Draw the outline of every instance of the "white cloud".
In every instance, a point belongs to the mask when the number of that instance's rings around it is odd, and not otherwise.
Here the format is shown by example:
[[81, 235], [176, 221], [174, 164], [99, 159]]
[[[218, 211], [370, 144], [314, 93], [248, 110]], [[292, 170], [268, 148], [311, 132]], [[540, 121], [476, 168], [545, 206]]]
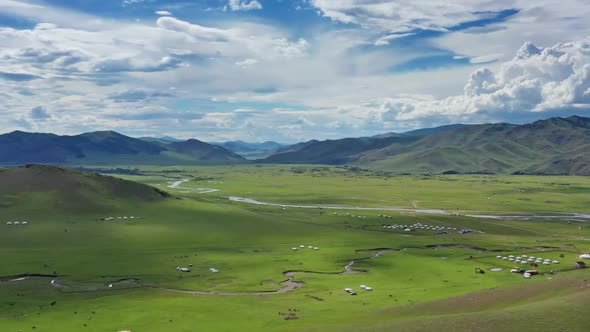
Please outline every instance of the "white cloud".
[[235, 62], [235, 66], [236, 65], [243, 68], [249, 67], [258, 63], [258, 60], [250, 58]]
[[[538, 45], [552, 45], [573, 36], [590, 35], [590, 24], [575, 17], [590, 16], [582, 3], [572, 12], [570, 0], [557, 1], [541, 0], [538, 10], [519, 0], [478, 4], [468, 1], [452, 1], [433, 11], [431, 2], [417, 1], [398, 11], [390, 2], [371, 0], [320, 1], [333, 20], [350, 21], [356, 24], [321, 26], [300, 38], [300, 29], [261, 20], [245, 20], [239, 15], [229, 15], [227, 20], [184, 20], [163, 14], [152, 22], [112, 19], [85, 14], [49, 5], [31, 5], [17, 1], [0, 0], [0, 14], [40, 23], [32, 28], [0, 28], [0, 121], [2, 130], [25, 128], [37, 130], [49, 127], [59, 133], [78, 133], [85, 130], [111, 129], [137, 135], [161, 133], [182, 137], [205, 136], [210, 139], [274, 139], [286, 141], [366, 135], [452, 122], [503, 121], [526, 114], [552, 114], [564, 108], [579, 109], [588, 105], [587, 52], [581, 43], [563, 44], [548, 48], [525, 47], [520, 58], [511, 58], [526, 39]], [[431, 39], [423, 39], [410, 30], [422, 28], [442, 30], [449, 25], [491, 14], [471, 12], [474, 5], [491, 10], [512, 6], [523, 10], [508, 21], [462, 31], [450, 31]], [[392, 72], [392, 68], [417, 58], [440, 55], [441, 49], [466, 65], [411, 72]], [[33, 121], [31, 110], [41, 104], [50, 117], [43, 121]], [[411, 37], [418, 47], [404, 47], [401, 37]], [[246, 109], [245, 105], [263, 105], [258, 109]], [[484, 62], [487, 70], [475, 70]], [[390, 43], [392, 47], [374, 47]]]
[[488, 1], [452, 0], [434, 3], [429, 0], [399, 0], [395, 1], [373, 0], [345, 0], [341, 1], [325, 0], [310, 0], [311, 4], [320, 10], [323, 15], [339, 22], [357, 24], [376, 31], [395, 33], [406, 33], [416, 29], [443, 31], [450, 27], [462, 22], [472, 21], [488, 17], [490, 11], [498, 11], [510, 5], [499, 1]]
[[21, 8], [22, 9], [39, 9], [44, 7], [37, 5], [18, 1], [10, 0], [0, 0], [0, 9], [4, 10], [9, 9]]
[[[272, 26], [257, 23], [239, 22], [229, 23], [222, 27], [210, 27], [165, 16], [158, 19], [154, 25], [124, 21], [110, 21], [54, 7], [27, 6], [23, 3], [0, 0], [0, 13], [35, 21], [42, 19], [44, 13], [48, 19], [32, 28], [18, 29], [6, 27], [0, 29], [0, 82], [0, 120], [3, 124], [2, 130], [24, 128], [37, 130], [38, 126], [31, 116], [40, 114], [38, 109], [34, 115], [31, 110], [39, 105], [52, 116], [45, 121], [55, 131], [61, 133], [75, 133], [86, 130], [123, 128], [125, 132], [154, 130], [161, 131], [165, 125], [179, 132], [195, 130], [184, 122], [176, 123], [176, 119], [196, 116], [181, 114], [164, 105], [171, 97], [160, 91], [168, 91], [171, 86], [175, 87], [174, 98], [206, 98], [220, 92], [228, 97], [234, 93], [256, 89], [272, 91], [276, 82], [269, 77], [257, 81], [258, 73], [248, 71], [246, 76], [239, 67], [263, 63], [287, 71], [292, 61], [300, 61], [306, 57], [310, 44], [304, 39], [290, 40], [283, 31]], [[290, 74], [279, 70], [268, 75], [278, 78], [295, 78]], [[268, 98], [272, 93], [255, 93], [260, 98]], [[125, 110], [121, 110], [121, 102], [126, 102]], [[114, 121], [118, 115], [122, 121]]]
[[153, 0], [123, 0], [122, 3], [123, 6], [127, 6], [136, 4], [146, 2], [150, 2]]
[[301, 57], [305, 56], [310, 45], [305, 39], [301, 38], [296, 42], [291, 42], [285, 38], [272, 39], [273, 48], [278, 54], [286, 58]]
[[393, 34], [384, 36], [378, 39], [375, 43], [376, 46], [379, 46], [388, 45], [391, 40], [393, 40], [411, 36], [416, 34], [414, 33], [401, 33], [399, 34]]
[[170, 11], [162, 10], [158, 10], [160, 11], [156, 11], [155, 14], [162, 16], [171, 16], [173, 15]]
[[387, 99], [381, 106], [378, 113], [383, 121], [393, 121], [416, 120], [440, 117], [447, 118], [449, 122], [459, 119], [503, 119], [510, 118], [511, 114], [519, 116], [533, 112], [558, 112], [562, 110], [570, 111], [580, 108], [590, 109], [590, 44], [585, 41], [558, 44], [552, 47], [543, 48], [537, 47], [531, 43], [525, 43], [518, 51], [513, 59], [503, 64], [496, 70], [483, 68], [473, 72], [464, 89], [464, 94], [440, 99], [431, 98], [419, 99], [408, 97]]
[[173, 17], [161, 17], [157, 20], [157, 24], [160, 28], [172, 31], [185, 33], [199, 39], [214, 41], [220, 41], [227, 40], [232, 33], [222, 29], [208, 27], [183, 21]]
[[45, 108], [41, 106], [37, 106], [32, 109], [30, 113], [30, 118], [35, 121], [44, 121], [51, 118], [51, 116]]
[[[340, 1], [323, 0], [308, 0], [319, 10], [320, 14], [337, 22], [351, 24], [365, 32], [367, 38], [372, 38], [376, 46], [388, 45], [395, 39], [411, 36], [422, 30], [445, 32], [433, 39], [422, 41], [428, 45], [448, 50], [453, 54], [459, 54], [470, 58], [472, 63], [479, 63], [498, 60], [505, 61], [509, 59], [514, 49], [518, 48], [524, 41], [531, 40], [538, 44], [549, 45], [566, 40], [580, 40], [587, 37], [590, 31], [590, 20], [586, 20], [590, 13], [590, 2], [577, 0], [541, 0], [537, 1], [521, 0], [482, 1], [462, 0], [453, 0], [433, 2], [429, 0], [347, 0]], [[469, 28], [465, 23], [488, 19], [492, 19], [482, 26], [478, 25]], [[512, 11], [511, 15], [495, 22], [493, 18], [503, 11]]]
[[262, 9], [262, 6], [259, 1], [255, 0], [228, 0], [228, 2], [226, 6], [224, 6], [224, 10], [241, 11], [258, 10]]
[[478, 56], [473, 57], [469, 58], [470, 63], [474, 64], [478, 64], [492, 62], [502, 59], [504, 55], [503, 53], [497, 53], [493, 54], [490, 54]]
[[172, 94], [155, 91], [148, 91], [140, 89], [134, 89], [130, 90], [121, 92], [117, 92], [110, 95], [109, 98], [117, 102], [138, 102], [149, 101], [153, 100], [157, 98], [166, 97], [172, 97]]
[[485, 57], [491, 54], [497, 54], [499, 59], [503, 61], [509, 60], [514, 50], [521, 46], [523, 42], [529, 40], [540, 45], [550, 45], [569, 40], [581, 40], [590, 36], [590, 21], [586, 19], [590, 14], [590, 3], [576, 0], [541, 0], [537, 1], [516, 0], [505, 5], [520, 10], [504, 22], [499, 22], [483, 27], [475, 27], [460, 31], [451, 32], [433, 40], [434, 46], [473, 58]]

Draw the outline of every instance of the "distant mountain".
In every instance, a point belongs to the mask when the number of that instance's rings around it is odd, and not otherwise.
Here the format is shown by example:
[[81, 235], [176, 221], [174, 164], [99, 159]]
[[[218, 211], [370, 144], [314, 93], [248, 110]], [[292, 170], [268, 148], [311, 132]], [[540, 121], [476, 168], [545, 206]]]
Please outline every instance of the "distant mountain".
[[261, 161], [271, 163], [298, 163], [347, 164], [402, 173], [476, 173], [563, 174], [590, 175], [590, 119], [576, 116], [565, 118], [553, 118], [523, 125], [503, 124], [490, 124], [461, 126], [424, 135], [378, 138], [351, 138], [342, 140], [314, 141], [299, 149], [273, 155]]
[[238, 140], [237, 141], [219, 142], [212, 142], [209, 144], [220, 146], [228, 150], [247, 158], [258, 158], [266, 156], [272, 152], [285, 146], [280, 143], [270, 141], [259, 143], [251, 143]]
[[7, 165], [18, 165], [31, 163], [86, 165], [119, 165], [123, 164], [152, 165], [240, 163], [246, 161], [242, 157], [232, 152], [219, 147], [195, 140], [179, 142], [164, 143], [133, 138], [110, 131], [94, 132], [73, 136], [60, 136], [52, 134], [16, 132], [0, 135], [0, 164]]
[[[79, 171], [63, 167], [40, 165], [28, 165], [20, 167], [0, 169], [0, 198], [4, 214], [14, 210], [27, 213], [31, 210], [39, 210], [48, 209], [61, 211], [65, 210], [98, 211], [103, 211], [107, 212], [117, 208], [127, 208], [144, 203], [157, 202], [172, 198], [170, 194], [153, 187], [135, 182], [113, 177]], [[30, 203], [35, 200], [35, 204]]]
[[203, 162], [209, 162], [213, 163], [218, 162], [229, 162], [244, 161], [244, 158], [222, 147], [210, 144], [194, 139], [188, 139], [190, 140], [170, 143], [165, 147], [169, 148], [167, 152], [173, 152], [177, 154], [179, 158], [183, 158], [188, 157], [192, 160], [197, 160]]
[[379, 138], [400, 137], [407, 137], [426, 136], [434, 134], [440, 132], [452, 130], [460, 128], [468, 127], [470, 125], [460, 124], [450, 124], [452, 125], [438, 126], [440, 127], [427, 128], [419, 129], [401, 133], [397, 133], [393, 132], [372, 136], [372, 138]]
[[313, 145], [320, 142], [321, 141], [315, 140], [309, 140], [311, 141], [297, 143], [295, 144], [281, 147], [273, 151], [273, 155], [278, 154], [293, 152], [295, 152], [303, 149]]
[[164, 136], [162, 137], [140, 137], [141, 140], [152, 142], [168, 143], [175, 142], [180, 142], [183, 140], [168, 136]]
[[[363, 137], [358, 139], [370, 142], [375, 142], [374, 139], [397, 138], [404, 138], [425, 136], [444, 131], [451, 130], [468, 126], [469, 125], [457, 124], [449, 125], [431, 128], [420, 129], [401, 133], [390, 132], [390, 133], [381, 134], [370, 137]], [[292, 145], [284, 146], [273, 151], [273, 153], [269, 156], [286, 153], [295, 152], [311, 146], [314, 146], [321, 142], [317, 140], [309, 140], [311, 141], [297, 143]], [[335, 147], [339, 145], [341, 141], [349, 139], [342, 139], [338, 140], [326, 141]], [[370, 144], [364, 144], [364, 148], [372, 149], [374, 145]], [[325, 146], [328, 146], [325, 144], [321, 144]]]
[[348, 138], [333, 140], [319, 141], [315, 140], [303, 143], [299, 143], [284, 149], [262, 160], [261, 162], [272, 163], [312, 164], [330, 164], [334, 165], [351, 163], [356, 161], [359, 155], [365, 152], [384, 148], [397, 143], [407, 144], [418, 139], [413, 137], [402, 138], [396, 137], [388, 138]]

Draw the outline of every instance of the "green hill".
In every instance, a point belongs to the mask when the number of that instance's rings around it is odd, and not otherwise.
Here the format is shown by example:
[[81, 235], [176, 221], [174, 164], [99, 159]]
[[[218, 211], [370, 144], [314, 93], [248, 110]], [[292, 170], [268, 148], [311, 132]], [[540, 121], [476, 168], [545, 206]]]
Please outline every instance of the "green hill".
[[195, 139], [190, 139], [186, 141], [174, 142], [165, 145], [168, 149], [167, 153], [173, 153], [177, 154], [177, 158], [187, 158], [187, 161], [194, 160], [198, 160], [202, 162], [208, 162], [212, 163], [219, 162], [223, 163], [228, 162], [244, 161], [243, 157], [222, 147], [202, 142]]
[[228, 150], [238, 154], [244, 157], [253, 159], [265, 157], [272, 154], [277, 150], [285, 146], [284, 144], [276, 143], [278, 142], [268, 141], [260, 143], [253, 143], [236, 140], [237, 141], [217, 142], [210, 142], [209, 144], [220, 146]]
[[157, 202], [172, 198], [170, 194], [150, 186], [113, 177], [92, 173], [88, 173], [62, 167], [39, 165], [28, 165], [20, 167], [0, 169], [0, 203], [4, 212], [11, 210], [25, 209], [30, 210], [83, 211], [103, 211], [131, 204], [135, 205], [152, 202]]
[[311, 164], [330, 164], [334, 165], [351, 163], [356, 161], [362, 153], [373, 150], [384, 148], [391, 145], [400, 144], [408, 144], [417, 140], [419, 138], [413, 137], [402, 138], [396, 137], [389, 137], [387, 138], [348, 138], [335, 140], [317, 141], [312, 141], [298, 144], [293, 148], [284, 150], [285, 152], [272, 155], [263, 160], [263, 162], [276, 163]]
[[315, 142], [295, 151], [274, 155], [264, 160], [265, 162], [288, 163], [349, 164], [363, 167], [403, 173], [494, 173], [590, 175], [590, 119], [576, 116], [565, 118], [553, 118], [523, 125], [503, 124], [489, 124], [452, 127], [447, 130], [437, 131], [425, 136], [374, 138], [351, 138], [342, 140]]
[[355, 161], [356, 164], [381, 169], [440, 173], [444, 172], [455, 173], [502, 173], [537, 174], [590, 175], [590, 119], [576, 116], [567, 118], [553, 118], [523, 125], [499, 124], [489, 124], [467, 127], [428, 136], [414, 143], [401, 148], [390, 146], [379, 150], [369, 151]]
[[467, 127], [470, 125], [460, 124], [453, 124], [431, 128], [426, 128], [409, 131], [401, 133], [392, 132], [373, 136], [372, 138], [378, 138], [399, 137], [405, 137], [426, 136], [431, 135], [440, 132], [461, 128]]

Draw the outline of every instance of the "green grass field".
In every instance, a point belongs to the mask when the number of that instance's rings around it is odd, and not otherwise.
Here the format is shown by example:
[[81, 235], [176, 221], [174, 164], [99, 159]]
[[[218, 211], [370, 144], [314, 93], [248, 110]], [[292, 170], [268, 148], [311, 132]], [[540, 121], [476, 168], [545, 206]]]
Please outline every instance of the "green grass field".
[[[48, 192], [4, 197], [0, 219], [0, 331], [346, 331], [500, 330], [587, 331], [590, 299], [589, 269], [573, 270], [573, 264], [581, 253], [590, 251], [588, 218], [514, 220], [484, 219], [462, 216], [466, 214], [516, 215], [574, 213], [590, 214], [590, 178], [578, 177], [490, 176], [406, 176], [386, 177], [381, 174], [334, 167], [253, 165], [216, 167], [140, 167], [143, 175], [119, 176], [165, 190], [180, 198], [144, 203], [133, 201], [112, 201], [96, 196], [97, 206], [70, 194], [65, 203]], [[370, 211], [287, 208], [232, 202], [226, 197], [237, 196], [277, 203], [439, 209], [455, 212], [460, 216], [390, 211]], [[524, 255], [560, 260], [560, 265], [539, 266], [540, 275], [527, 280], [509, 271], [513, 263], [497, 259], [497, 255]], [[416, 224], [475, 229], [474, 233], [460, 234], [455, 230], [442, 235], [430, 230], [407, 232], [383, 228], [383, 224]], [[304, 284], [294, 291], [278, 294], [262, 294], [282, 289], [286, 271], [297, 271], [293, 279]], [[25, 273], [57, 275], [58, 287], [51, 286], [52, 277], [10, 281]], [[109, 216], [143, 216], [141, 220], [119, 219], [100, 221]], [[351, 260], [357, 260], [352, 268], [365, 273], [342, 273]], [[29, 220], [29, 225], [5, 225], [8, 220]], [[171, 182], [188, 179], [177, 188], [168, 188]], [[194, 294], [179, 291], [220, 292], [224, 294]], [[357, 291], [357, 297], [343, 291], [347, 286]], [[191, 267], [191, 273], [178, 272], [177, 267]], [[69, 204], [77, 208], [63, 211], [60, 204]], [[362, 291], [360, 284], [371, 286], [374, 291]], [[377, 249], [391, 251], [374, 258]], [[476, 268], [484, 269], [485, 274], [474, 273]], [[505, 270], [492, 273], [494, 266]]]

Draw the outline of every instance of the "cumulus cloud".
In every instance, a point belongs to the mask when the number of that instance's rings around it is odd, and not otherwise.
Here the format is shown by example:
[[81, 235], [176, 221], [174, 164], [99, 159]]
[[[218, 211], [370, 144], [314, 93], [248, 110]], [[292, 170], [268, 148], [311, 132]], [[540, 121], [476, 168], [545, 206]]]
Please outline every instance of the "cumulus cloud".
[[228, 0], [228, 2], [226, 6], [224, 6], [224, 10], [241, 11], [258, 10], [262, 9], [262, 6], [259, 1], [255, 0]]
[[[514, 50], [521, 46], [524, 41], [530, 40], [540, 45], [550, 45], [569, 40], [581, 40], [588, 37], [590, 28], [590, 21], [586, 19], [590, 13], [590, 3], [573, 0], [565, 0], [561, 1], [549, 0], [530, 1], [526, 0], [514, 0], [504, 5], [517, 9], [518, 13], [504, 21], [447, 33], [432, 41], [434, 46], [450, 50], [455, 53], [466, 55], [473, 58], [496, 54], [501, 61], [507, 61], [512, 57]], [[503, 2], [497, 1], [500, 6]]]
[[3, 79], [7, 80], [20, 82], [25, 81], [29, 81], [42, 78], [39, 76], [27, 73], [18, 73], [4, 72], [0, 72], [0, 78]]
[[390, 41], [393, 40], [411, 36], [416, 34], [414, 33], [398, 33], [396, 34], [392, 34], [381, 37], [374, 43], [377, 46], [389, 45]]
[[[376, 46], [388, 45], [397, 39], [417, 35], [424, 31], [436, 32], [436, 38], [426, 37], [423, 40], [432, 45], [449, 51], [454, 54], [466, 55], [472, 63], [480, 63], [498, 60], [505, 61], [509, 59], [514, 49], [519, 47], [526, 40], [532, 40], [540, 44], [549, 45], [566, 40], [580, 40], [587, 37], [590, 29], [590, 21], [586, 19], [590, 13], [590, 6], [587, 2], [575, 0], [546, 0], [532, 1], [526, 0], [492, 1], [453, 0], [433, 2], [428, 0], [350, 0], [342, 1], [320, 0], [307, 1], [318, 10], [320, 14], [336, 22], [348, 24], [365, 32], [367, 38], [371, 38]], [[481, 24], [472, 24], [478, 20]]]
[[93, 71], [110, 73], [121, 72], [154, 72], [163, 71], [175, 68], [179, 66], [182, 60], [169, 56], [165, 56], [158, 60], [144, 59], [134, 57], [118, 59], [109, 59], [98, 63], [94, 65]]
[[138, 89], [133, 89], [135, 90], [130, 90], [122, 92], [118, 92], [110, 95], [109, 98], [117, 102], [136, 102], [159, 98], [164, 97], [172, 97], [173, 95], [168, 93], [155, 91], [149, 91]]
[[274, 50], [280, 55], [289, 58], [297, 57], [301, 57], [305, 56], [310, 45], [305, 39], [301, 38], [296, 42], [291, 42], [285, 38], [279, 38], [272, 41], [274, 45], [273, 46]]
[[176, 32], [188, 37], [197, 42], [202, 43], [209, 42], [211, 47], [217, 48], [222, 55], [230, 56], [245, 55], [244, 53], [256, 54], [258, 58], [274, 59], [279, 58], [296, 58], [306, 56], [310, 45], [306, 39], [300, 38], [294, 42], [284, 37], [275, 36], [267, 27], [252, 25], [240, 28], [226, 29], [205, 26], [185, 21], [172, 17], [160, 17], [157, 21], [157, 25], [161, 28], [169, 31]]
[[[343, 24], [332, 24], [327, 20], [316, 21], [318, 28], [305, 33], [286, 22], [277, 24], [267, 20], [244, 19], [244, 15], [230, 15], [223, 20], [214, 20], [219, 13], [202, 11], [203, 19], [180, 19], [159, 10], [180, 7], [158, 5], [155, 1], [137, 6], [160, 15], [152, 22], [120, 16], [116, 19], [91, 15], [53, 6], [47, 2], [32, 4], [14, 0], [0, 0], [0, 14], [39, 24], [32, 27], [1, 27], [0, 32], [0, 119], [2, 129], [50, 127], [58, 133], [78, 133], [84, 130], [111, 129], [139, 135], [163, 133], [180, 137], [205, 135], [210, 139], [275, 139], [289, 142], [314, 138], [336, 138], [344, 136], [366, 136], [385, 131], [399, 131], [454, 122], [508, 121], [531, 115], [542, 117], [574, 109], [579, 112], [588, 105], [587, 51], [582, 42], [543, 47], [565, 40], [582, 40], [590, 34], [589, 6], [576, 0], [541, 0], [533, 2], [523, 0], [474, 2], [469, 0], [454, 0], [434, 5], [428, 0], [409, 1], [351, 0], [341, 1], [305, 0], [304, 7], [315, 5], [320, 14]], [[462, 64], [446, 67], [445, 60], [434, 70], [392, 72], [391, 68], [416, 59], [427, 59], [441, 55]], [[492, 17], [506, 8], [516, 8], [518, 13], [503, 21], [458, 31], [447, 28], [463, 22]], [[33, 120], [32, 109], [41, 104], [50, 116], [45, 122]], [[528, 39], [536, 43], [526, 45], [515, 57], [515, 51]], [[424, 34], [422, 30], [440, 31], [445, 33]], [[247, 5], [253, 1], [235, 2]], [[286, 0], [280, 5], [293, 5]]]
[[[151, 109], [143, 109], [135, 111], [118, 114], [109, 114], [106, 118], [116, 121], [148, 123], [152, 121], [156, 121], [160, 122], [165, 121], [182, 121], [180, 122], [193, 121], [202, 118], [204, 115], [193, 112], [188, 112], [176, 111], [160, 107], [156, 107]], [[174, 130], [174, 128], [170, 128], [169, 130]]]
[[154, 0], [123, 0], [122, 3], [123, 6], [127, 6], [142, 3], [147, 2], [151, 2]]
[[47, 120], [51, 118], [51, 116], [47, 110], [43, 107], [41, 106], [37, 106], [32, 109], [30, 113], [30, 118], [35, 121], [43, 121]]
[[27, 3], [13, 0], [3, 0], [1, 1], [0, 2], [0, 8], [18, 8], [27, 9], [42, 8], [42, 6]]
[[173, 17], [162, 17], [157, 20], [158, 26], [164, 29], [178, 32], [182, 32], [197, 38], [206, 40], [219, 41], [226, 40], [230, 37], [230, 33], [222, 29], [213, 28], [191, 23], [184, 21], [178, 19]]
[[420, 99], [409, 97], [387, 99], [380, 107], [378, 113], [383, 121], [394, 121], [424, 119], [431, 117], [443, 117], [449, 120], [466, 118], [475, 119], [489, 118], [504, 119], [511, 114], [524, 114], [534, 112], [553, 112], [563, 110], [590, 109], [590, 44], [586, 41], [560, 43], [552, 47], [541, 48], [527, 41], [519, 50], [513, 59], [501, 65], [498, 69], [482, 68], [473, 72], [464, 88], [464, 94], [441, 99], [431, 98]]
[[398, 33], [410, 32], [418, 29], [423, 30], [444, 31], [451, 27], [463, 22], [473, 21], [489, 17], [490, 12], [505, 9], [507, 5], [499, 1], [476, 2], [468, 0], [453, 0], [438, 2], [434, 5], [430, 0], [400, 0], [394, 1], [372, 0], [350, 0], [344, 1], [322, 0], [313, 0], [309, 1], [325, 16], [343, 23], [356, 24], [379, 31]]
[[[117, 129], [123, 124], [114, 120], [120, 115], [126, 132], [158, 130], [165, 126], [181, 132], [196, 130], [184, 120], [198, 121], [204, 128], [218, 128], [243, 124], [243, 115], [212, 115], [202, 121], [204, 116], [180, 112], [161, 105], [167, 103], [169, 87], [176, 86], [174, 96], [177, 100], [208, 97], [216, 93], [226, 94], [244, 90], [244, 97], [270, 100], [272, 94], [252, 94], [253, 90], [275, 86], [276, 79], [285, 80], [293, 76], [287, 73], [280, 74], [280, 68], [289, 69], [288, 64], [307, 56], [310, 43], [304, 39], [290, 39], [285, 31], [266, 24], [247, 22], [225, 22], [215, 27], [188, 22], [169, 16], [162, 16], [153, 24], [124, 21], [111, 21], [50, 6], [29, 6], [16, 2], [6, 5], [6, 1], [0, 0], [0, 13], [35, 21], [47, 18], [31, 28], [0, 27], [0, 81], [6, 81], [0, 87], [0, 120], [4, 123], [3, 130], [18, 128], [38, 128], [33, 118], [41, 121], [48, 109], [59, 110], [59, 116], [50, 116], [53, 130], [62, 133], [73, 133], [100, 128]], [[263, 63], [276, 69], [267, 73], [244, 72], [241, 67]], [[215, 126], [208, 127], [207, 119], [219, 119]], [[150, 111], [146, 104], [154, 104], [161, 107]], [[39, 105], [45, 105], [43, 109], [31, 110]], [[216, 113], [214, 105], [208, 112]], [[121, 103], [125, 103], [125, 111], [121, 110]]]
[[236, 65], [243, 68], [249, 67], [258, 63], [258, 60], [250, 58], [246, 59], [235, 62], [235, 66]]

